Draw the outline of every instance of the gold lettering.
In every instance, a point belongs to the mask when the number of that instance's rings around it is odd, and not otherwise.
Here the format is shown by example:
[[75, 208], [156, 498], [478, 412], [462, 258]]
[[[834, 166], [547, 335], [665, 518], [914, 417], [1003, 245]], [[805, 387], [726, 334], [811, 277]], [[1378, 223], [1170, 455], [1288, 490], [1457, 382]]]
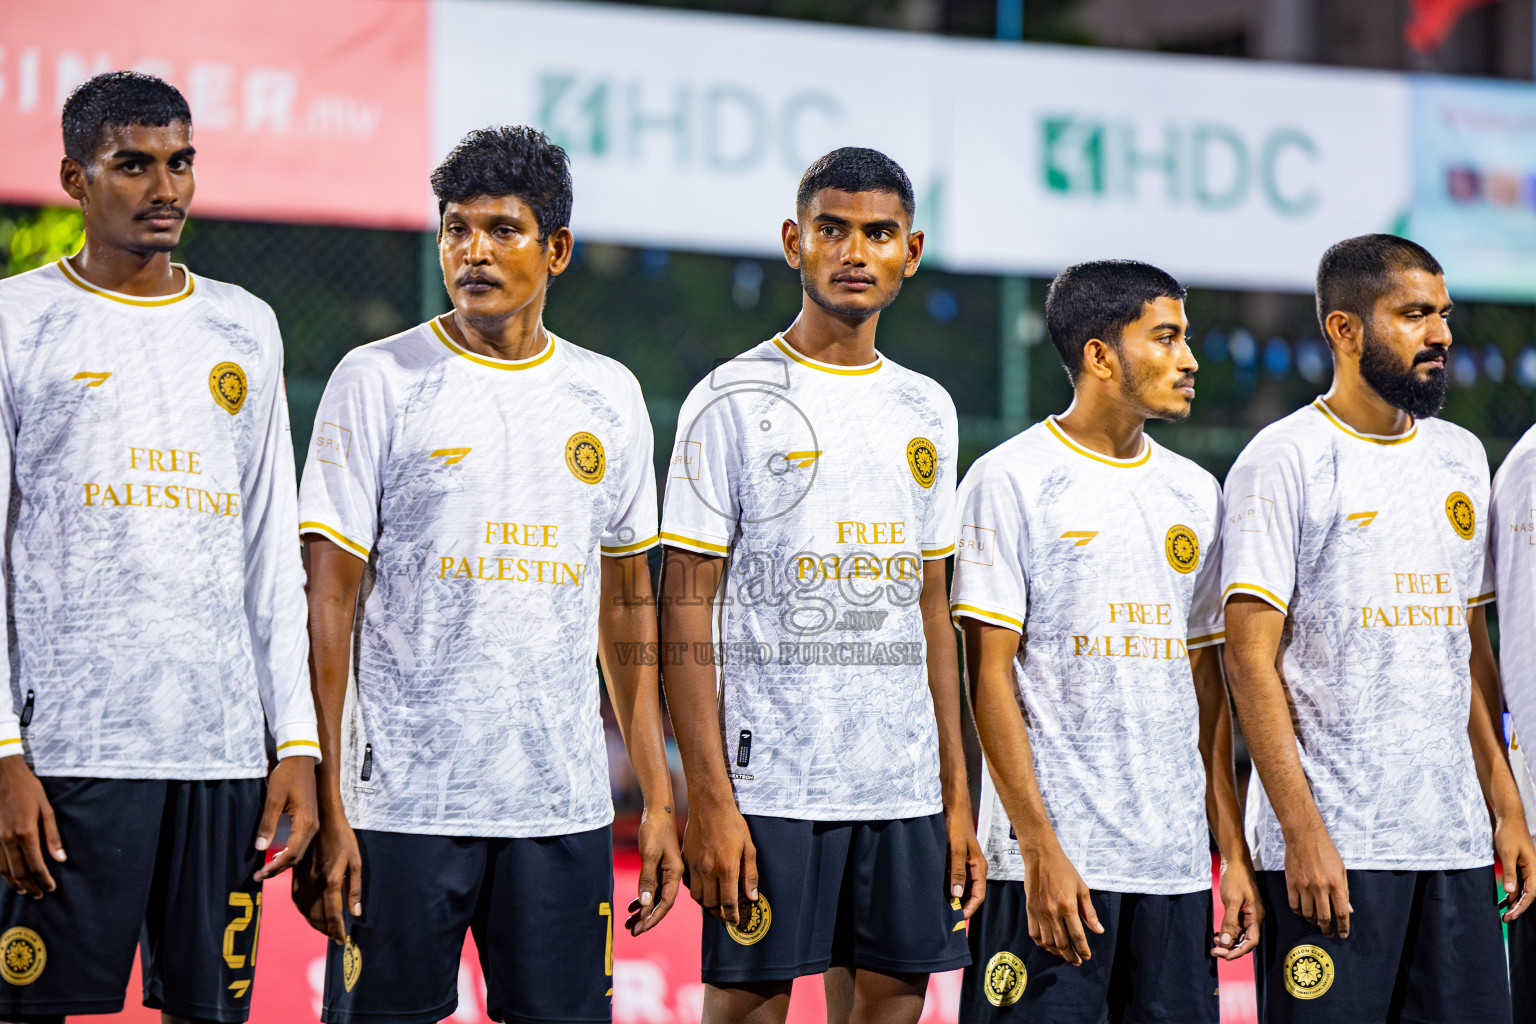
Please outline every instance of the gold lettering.
[[101, 487], [97, 484], [89, 483], [84, 483], [85, 493], [85, 505], [89, 506], [93, 504], [93, 498], [100, 494]]

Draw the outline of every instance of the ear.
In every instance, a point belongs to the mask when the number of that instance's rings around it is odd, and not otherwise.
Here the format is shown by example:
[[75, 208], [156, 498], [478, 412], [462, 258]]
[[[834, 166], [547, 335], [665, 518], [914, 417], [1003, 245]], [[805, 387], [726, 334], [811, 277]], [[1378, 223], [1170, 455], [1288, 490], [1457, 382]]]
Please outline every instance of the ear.
[[907, 278], [914, 276], [918, 269], [924, 248], [924, 233], [920, 231], [909, 232], [907, 247], [906, 261], [904, 267], [903, 276]]
[[61, 159], [60, 172], [60, 184], [64, 191], [76, 202], [83, 202], [85, 198], [87, 180], [85, 168], [75, 160], [67, 156]]
[[547, 266], [550, 276], [558, 276], [566, 270], [570, 263], [574, 250], [574, 237], [569, 227], [565, 226], [558, 229], [550, 235], [547, 241], [548, 255]]
[[800, 237], [798, 225], [793, 219], [786, 219], [781, 226], [781, 235], [784, 258], [790, 267], [797, 270], [801, 268]]
[[1113, 379], [1119, 371], [1119, 358], [1113, 347], [1099, 339], [1094, 338], [1085, 343], [1083, 365], [1080, 378], [1084, 373], [1100, 381], [1108, 382]]
[[1328, 314], [1324, 321], [1324, 328], [1330, 346], [1336, 353], [1340, 352], [1358, 355], [1363, 347], [1363, 322], [1358, 315], [1340, 310], [1334, 310]]

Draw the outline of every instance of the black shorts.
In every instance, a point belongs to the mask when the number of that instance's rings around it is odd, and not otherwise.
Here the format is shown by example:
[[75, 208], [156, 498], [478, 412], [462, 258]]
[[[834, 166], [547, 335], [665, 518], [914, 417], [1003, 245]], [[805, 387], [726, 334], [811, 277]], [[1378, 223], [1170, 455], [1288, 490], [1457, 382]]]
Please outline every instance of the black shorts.
[[0, 888], [0, 1017], [116, 1013], [123, 1008], [136, 945], [142, 944], [144, 1005], [187, 1017], [238, 1024], [248, 1019], [261, 905], [261, 885], [252, 879], [265, 857], [253, 847], [264, 803], [265, 780], [169, 781], [47, 777], [41, 780], [55, 814], [67, 862], [47, 861], [58, 888], [40, 901]]
[[486, 983], [488, 1017], [504, 1022], [608, 1022], [612, 1019], [613, 860], [611, 827], [555, 837], [487, 839], [357, 830], [362, 861], [363, 915], [350, 919], [345, 946], [329, 942], [322, 1019], [329, 1024], [430, 1024], [451, 1016], [457, 1007], [458, 973], [466, 931], [473, 931]]
[[969, 963], [961, 903], [950, 896], [948, 845], [942, 813], [919, 818], [864, 822], [828, 822], [745, 815], [756, 850], [760, 894], [749, 921], [739, 930], [706, 916], [702, 936], [702, 980], [716, 986], [791, 979], [840, 966], [896, 975], [936, 973], [960, 968]]
[[1317, 929], [1290, 910], [1284, 871], [1258, 873], [1266, 915], [1257, 952], [1256, 983], [1261, 1024], [1506, 1024], [1512, 1019], [1495, 875], [1491, 867], [1449, 871], [1348, 870], [1349, 901], [1353, 908], [1348, 939], [1324, 938]]
[[[1529, 909], [1507, 927], [1508, 952], [1514, 1024], [1536, 1024], [1536, 911]], [[1536, 816], [1536, 808], [1531, 812]]]
[[1029, 937], [1023, 881], [989, 882], [985, 902], [972, 920], [969, 937], [972, 960], [962, 983], [960, 1014], [961, 1024], [987, 1024], [1004, 1021], [1062, 1024], [1217, 1024], [1220, 1015], [1216, 962], [1209, 952], [1212, 945], [1213, 908], [1210, 890], [1174, 895], [1138, 895], [1095, 890], [1090, 894], [1104, 934], [1085, 931], [1093, 957], [1077, 967], [1042, 949]]

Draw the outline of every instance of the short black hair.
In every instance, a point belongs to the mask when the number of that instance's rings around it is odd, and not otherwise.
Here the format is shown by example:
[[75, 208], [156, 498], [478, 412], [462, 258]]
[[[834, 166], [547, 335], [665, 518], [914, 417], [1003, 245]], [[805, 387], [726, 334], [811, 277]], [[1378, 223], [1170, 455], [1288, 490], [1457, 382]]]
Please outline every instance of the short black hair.
[[431, 186], [438, 200], [440, 219], [449, 202], [461, 203], [484, 197], [514, 196], [530, 206], [538, 224], [541, 244], [555, 231], [569, 225], [573, 199], [573, 188], [567, 152], [535, 127], [504, 125], [470, 131], [449, 153], [431, 175]]
[[63, 145], [66, 156], [84, 166], [90, 162], [105, 130], [111, 127], [140, 125], [163, 127], [180, 120], [191, 126], [191, 110], [179, 90], [158, 77], [134, 71], [114, 71], [96, 75], [74, 89], [65, 101], [62, 112]]
[[876, 150], [858, 147], [844, 147], [832, 151], [818, 159], [804, 173], [797, 188], [796, 203], [797, 216], [802, 215], [818, 192], [826, 188], [853, 193], [862, 192], [880, 192], [897, 196], [910, 222], [915, 214], [915, 196], [909, 176], [896, 161]]
[[1326, 318], [1335, 309], [1354, 314], [1366, 322], [1370, 319], [1377, 301], [1391, 289], [1393, 275], [1410, 270], [1421, 270], [1443, 276], [1443, 267], [1427, 249], [1408, 239], [1389, 234], [1368, 234], [1347, 239], [1332, 245], [1321, 258], [1316, 275], [1316, 307], [1320, 327], [1327, 338]]
[[1142, 315], [1146, 305], [1160, 298], [1186, 299], [1186, 289], [1168, 273], [1147, 263], [1130, 260], [1100, 260], [1079, 263], [1068, 267], [1057, 275], [1050, 285], [1045, 302], [1045, 315], [1047, 330], [1069, 376], [1074, 382], [1082, 369], [1086, 342], [1096, 338], [1118, 349], [1124, 329]]

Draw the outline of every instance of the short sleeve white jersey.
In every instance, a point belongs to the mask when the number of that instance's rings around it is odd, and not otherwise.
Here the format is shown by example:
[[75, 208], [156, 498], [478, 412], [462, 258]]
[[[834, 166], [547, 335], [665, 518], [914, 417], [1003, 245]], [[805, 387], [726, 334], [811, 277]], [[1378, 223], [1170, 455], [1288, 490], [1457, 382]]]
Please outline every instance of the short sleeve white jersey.
[[319, 754], [307, 667], [308, 649], [291, 440], [282, 381], [282, 343], [272, 310], [239, 287], [187, 274], [178, 294], [144, 299], [96, 288], [60, 262], [0, 282], [0, 509], [8, 508], [3, 574], [12, 628], [9, 657], [0, 660], [11, 702], [0, 725], [0, 755], [24, 751], [38, 775], [203, 780], [263, 777], [266, 773], [265, 733], [274, 733], [279, 757]]
[[924, 561], [952, 554], [957, 425], [952, 400], [936, 382], [881, 357], [863, 367], [834, 366], [805, 358], [778, 336], [721, 365], [695, 387], [682, 407], [663, 508], [662, 538], [670, 546], [728, 559], [716, 622], [725, 750], [738, 804], [743, 813], [821, 820], [887, 820], [935, 813], [941, 809], [936, 724], [928, 681], [920, 600]]
[[[1299, 755], [1319, 812], [1347, 868], [1358, 870], [1450, 870], [1486, 865], [1492, 860], [1491, 835], [1467, 732], [1471, 695], [1467, 609], [1488, 599], [1481, 591], [1487, 523], [1488, 467], [1483, 447], [1469, 431], [1438, 419], [1421, 419], [1403, 435], [1384, 437], [1356, 433], [1320, 399], [1262, 430], [1240, 454], [1226, 480], [1223, 572], [1224, 596], [1251, 594], [1285, 613], [1280, 666], [1296, 727]], [[1250, 847], [1259, 870], [1283, 869], [1284, 844], [1278, 820], [1256, 772], [1250, 784], [1246, 821]]]
[[301, 530], [326, 537], [367, 561], [346, 726], [343, 798], [353, 827], [420, 834], [517, 837], [562, 835], [603, 826], [613, 817], [596, 662], [602, 555], [625, 557], [657, 543], [656, 493], [650, 424], [638, 382], [622, 364], [554, 337], [539, 354], [518, 362], [488, 358], [463, 349], [436, 320], [350, 352], [334, 371], [319, 408], [300, 493]]
[[[1222, 642], [1219, 578], [1220, 487], [1207, 471], [1147, 438], [1141, 455], [1127, 460], [1108, 457], [1079, 446], [1051, 418], [1023, 432], [977, 460], [959, 489], [960, 524], [950, 610], [957, 621], [968, 618], [1024, 634], [1014, 671], [1039, 790], [1062, 849], [1092, 889], [1150, 894], [1174, 894], [1210, 888], [1205, 775], [1199, 751], [1199, 715], [1188, 651]], [[984, 772], [979, 830], [993, 880], [1025, 879], [1017, 839], [992, 779]]]
[[[1493, 480], [1487, 560], [1482, 590], [1497, 594], [1500, 644], [1500, 667], [1505, 701], [1514, 721], [1517, 736], [1536, 737], [1536, 428], [1532, 428], [1519, 440], [1503, 462]], [[1536, 806], [1527, 805], [1527, 816], [1536, 828]]]

